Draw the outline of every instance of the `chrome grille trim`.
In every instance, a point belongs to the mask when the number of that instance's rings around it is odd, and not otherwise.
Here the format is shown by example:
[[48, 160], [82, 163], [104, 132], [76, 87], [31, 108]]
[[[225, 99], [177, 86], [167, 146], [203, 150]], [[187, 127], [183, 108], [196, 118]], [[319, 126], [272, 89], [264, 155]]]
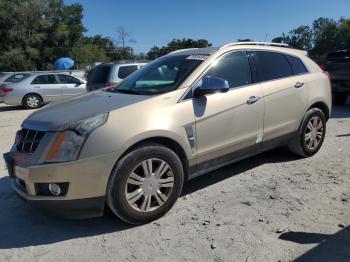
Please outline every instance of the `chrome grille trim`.
[[16, 148], [17, 152], [29, 153], [33, 153], [46, 133], [43, 131], [34, 130], [23, 128], [22, 130], [18, 131], [16, 144]]

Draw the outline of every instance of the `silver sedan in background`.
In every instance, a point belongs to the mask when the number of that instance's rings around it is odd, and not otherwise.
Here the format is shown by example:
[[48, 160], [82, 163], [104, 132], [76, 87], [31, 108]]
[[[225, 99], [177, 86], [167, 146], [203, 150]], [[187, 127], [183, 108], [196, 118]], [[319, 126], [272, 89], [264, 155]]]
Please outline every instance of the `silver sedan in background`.
[[83, 80], [73, 76], [65, 74], [51, 73], [36, 73], [32, 74], [29, 74], [17, 82], [1, 84], [0, 89], [0, 100], [9, 105], [22, 105], [28, 109], [33, 109], [38, 108], [47, 103], [71, 97], [81, 94], [86, 93], [86, 82]]

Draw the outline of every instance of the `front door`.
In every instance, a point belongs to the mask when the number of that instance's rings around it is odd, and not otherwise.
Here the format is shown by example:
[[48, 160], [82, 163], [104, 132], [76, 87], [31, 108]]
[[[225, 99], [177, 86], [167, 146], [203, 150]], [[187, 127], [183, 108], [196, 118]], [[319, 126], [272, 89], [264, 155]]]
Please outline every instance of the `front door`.
[[69, 75], [63, 74], [59, 74], [58, 76], [60, 84], [61, 84], [62, 88], [62, 94], [63, 98], [66, 98], [78, 95], [86, 92], [86, 85], [81, 83], [82, 82], [78, 79]]
[[[224, 55], [214, 62], [202, 77], [209, 76], [219, 77], [228, 81], [230, 89], [227, 93], [221, 93], [209, 95], [199, 98], [193, 100], [193, 104], [196, 121], [196, 153], [198, 168], [208, 168], [224, 164], [236, 158], [249, 154], [255, 150], [259, 149], [263, 134], [263, 128], [264, 106], [262, 89], [260, 85], [253, 82], [250, 64], [246, 52], [240, 51], [236, 51]], [[201, 79], [193, 86], [195, 88], [201, 85]]]

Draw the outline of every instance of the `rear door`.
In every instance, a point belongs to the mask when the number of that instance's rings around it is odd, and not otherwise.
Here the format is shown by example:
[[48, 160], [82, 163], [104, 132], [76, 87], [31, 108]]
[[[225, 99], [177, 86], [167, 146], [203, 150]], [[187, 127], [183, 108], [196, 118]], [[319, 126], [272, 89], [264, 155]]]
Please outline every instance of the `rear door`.
[[49, 102], [54, 101], [61, 99], [62, 95], [62, 85], [58, 82], [58, 78], [54, 74], [50, 74], [48, 75], [39, 75], [31, 82], [31, 86], [33, 90], [33, 92], [38, 93], [42, 96], [45, 102]]
[[[264, 122], [264, 134], [263, 141], [268, 141], [276, 138], [282, 138], [282, 136], [290, 134], [297, 130], [304, 113], [308, 98], [307, 87], [303, 74], [307, 72], [306, 68], [298, 58], [291, 56], [287, 56], [283, 53], [268, 51], [255, 51], [255, 61], [264, 96], [265, 109]], [[304, 69], [300, 68], [293, 71], [292, 63], [296, 63], [294, 58], [300, 61], [301, 65]]]
[[84, 84], [78, 79], [69, 75], [64, 74], [60, 74], [56, 76], [58, 76], [59, 82], [61, 84], [62, 88], [62, 96], [65, 97], [70, 97], [78, 95], [86, 92], [86, 85]]

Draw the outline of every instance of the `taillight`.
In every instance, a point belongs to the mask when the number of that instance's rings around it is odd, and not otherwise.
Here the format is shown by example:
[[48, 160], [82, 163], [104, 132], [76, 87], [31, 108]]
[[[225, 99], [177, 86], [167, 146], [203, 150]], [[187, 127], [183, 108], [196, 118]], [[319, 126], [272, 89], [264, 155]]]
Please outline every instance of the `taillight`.
[[326, 70], [325, 64], [321, 64], [320, 67], [323, 71], [327, 71]]
[[115, 82], [109, 82], [107, 83], [106, 83], [105, 87], [109, 88], [111, 87], [115, 87], [119, 84]]
[[13, 89], [11, 88], [6, 87], [2, 87], [1, 90], [3, 93], [8, 93], [13, 91]]

